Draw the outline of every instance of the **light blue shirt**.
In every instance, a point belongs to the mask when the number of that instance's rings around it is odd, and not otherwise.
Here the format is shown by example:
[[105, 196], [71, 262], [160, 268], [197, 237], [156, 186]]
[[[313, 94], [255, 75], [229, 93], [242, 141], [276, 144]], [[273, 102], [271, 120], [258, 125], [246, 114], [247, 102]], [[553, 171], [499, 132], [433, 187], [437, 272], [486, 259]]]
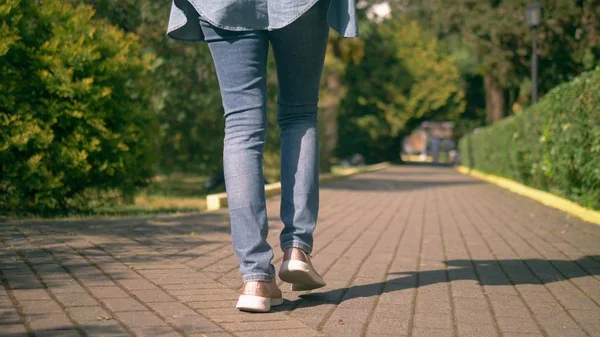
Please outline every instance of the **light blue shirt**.
[[[281, 28], [291, 23], [311, 8], [319, 0], [173, 0], [167, 33], [169, 37], [177, 40], [195, 42], [205, 40], [198, 20], [200, 16], [205, 20], [217, 27], [228, 30], [242, 31], [257, 30], [272, 30]], [[332, 0], [328, 12], [328, 21], [330, 26], [345, 37], [358, 37], [358, 22], [356, 14], [355, 0]]]

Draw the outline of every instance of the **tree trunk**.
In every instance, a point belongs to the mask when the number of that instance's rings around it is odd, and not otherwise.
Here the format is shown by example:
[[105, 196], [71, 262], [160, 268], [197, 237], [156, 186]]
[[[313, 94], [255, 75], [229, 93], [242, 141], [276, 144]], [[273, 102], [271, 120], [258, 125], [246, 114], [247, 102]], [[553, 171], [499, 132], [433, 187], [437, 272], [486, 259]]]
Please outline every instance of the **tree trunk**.
[[504, 92], [503, 88], [499, 85], [497, 81], [492, 75], [488, 73], [484, 78], [484, 82], [486, 101], [486, 113], [487, 119], [490, 124], [495, 122], [503, 118], [504, 116], [505, 105]]

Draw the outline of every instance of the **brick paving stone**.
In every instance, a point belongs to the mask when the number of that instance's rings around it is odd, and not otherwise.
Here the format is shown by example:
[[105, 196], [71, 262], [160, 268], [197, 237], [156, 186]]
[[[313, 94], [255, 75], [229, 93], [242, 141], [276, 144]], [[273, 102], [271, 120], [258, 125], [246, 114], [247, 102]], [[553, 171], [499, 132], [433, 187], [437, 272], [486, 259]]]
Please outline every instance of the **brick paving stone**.
[[577, 322], [584, 326], [589, 325], [600, 325], [600, 308], [597, 310], [569, 310], [570, 315], [574, 317]]
[[181, 317], [167, 317], [166, 321], [175, 326], [179, 329], [183, 331], [187, 334], [201, 333], [210, 332], [220, 332], [224, 330], [221, 327], [207, 319], [199, 316], [185, 316]]
[[[554, 328], [556, 329], [547, 330], [547, 333], [548, 337], [584, 337], [589, 335], [582, 329], [576, 328], [578, 329], [566, 329]], [[592, 336], [594, 336], [593, 333]]]
[[147, 303], [152, 309], [164, 317], [173, 317], [194, 316], [198, 315], [194, 310], [181, 303], [177, 302], [150, 302], [152, 303]]
[[204, 289], [222, 289], [227, 288], [221, 284], [217, 283], [195, 283], [193, 284], [175, 284], [163, 285], [162, 288], [169, 290], [183, 290]]
[[2, 334], [3, 336], [10, 337], [28, 337], [28, 334], [26, 329], [24, 325], [20, 324], [1, 324]]
[[132, 331], [139, 337], [181, 337], [181, 334], [177, 332], [177, 331], [170, 327], [147, 327], [145, 328], [133, 328]]
[[185, 303], [190, 307], [196, 309], [199, 311], [203, 311], [204, 309], [221, 308], [234, 308], [237, 302], [237, 298], [236, 300], [214, 300], [210, 301], [192, 302]]
[[17, 311], [12, 308], [6, 308], [4, 309], [0, 309], [0, 326], [18, 324], [22, 323], [22, 322], [21, 318], [17, 312]]
[[291, 312], [290, 316], [301, 321], [308, 326], [316, 330], [322, 322], [323, 322], [330, 312], [334, 309], [336, 305], [331, 303], [312, 303], [319, 305], [311, 306], [306, 306], [301, 303], [298, 307], [297, 307]]
[[115, 320], [109, 321], [87, 322], [79, 325], [86, 333], [90, 337], [115, 337], [130, 336], [130, 333], [125, 329]]
[[56, 330], [36, 331], [35, 333], [36, 337], [80, 337], [81, 335], [78, 331], [73, 329], [68, 329], [70, 330]]
[[254, 321], [250, 321], [230, 323], [221, 323], [220, 325], [227, 330], [236, 332], [237, 331], [269, 330], [272, 330], [286, 328], [284, 329], [306, 328], [306, 326], [300, 322], [295, 320], [286, 320], [284, 321], [262, 321], [258, 322]]
[[96, 306], [99, 304], [96, 300], [86, 293], [60, 293], [55, 295], [57, 300], [61, 302], [65, 307], [71, 307], [92, 306]]
[[27, 300], [29, 301], [19, 301], [19, 306], [22, 307], [25, 312], [32, 314], [57, 313], [63, 312], [63, 310], [56, 301], [52, 300], [41, 300], [33, 301]]
[[[331, 183], [321, 189], [321, 213], [315, 237], [314, 264], [324, 275], [329, 285], [304, 297], [284, 289], [285, 304], [266, 315], [251, 315], [234, 310], [241, 281], [230, 241], [226, 210], [200, 214], [103, 220], [45, 221], [23, 221], [12, 223], [22, 232], [0, 225], [3, 242], [27, 256], [35, 274], [14, 251], [0, 249], [0, 271], [35, 332], [59, 335], [56, 331], [77, 331], [41, 283], [38, 276], [88, 336], [177, 336], [182, 332], [197, 336], [229, 336], [227, 329], [237, 336], [493, 336], [555, 336], [599, 336], [600, 262], [600, 226], [591, 225], [504, 190], [441, 167], [399, 166]], [[0, 332], [23, 328], [9, 295], [0, 288]], [[276, 247], [282, 223], [278, 218], [280, 197], [270, 198], [267, 207], [271, 228], [267, 241]], [[278, 267], [283, 253], [276, 248], [273, 263]], [[62, 262], [59, 266], [44, 249]]]
[[600, 324], [595, 324], [593, 325], [585, 325], [583, 328], [586, 332], [592, 336], [600, 336]]
[[131, 292], [141, 301], [149, 303], [150, 302], [171, 302], [175, 300], [162, 290], [135, 290]]
[[[478, 324], [470, 324], [458, 322], [457, 325], [457, 337], [489, 337], [500, 336], [496, 329], [494, 325]], [[506, 336], [506, 334], [503, 335]]]
[[108, 320], [112, 319], [112, 315], [103, 308], [99, 306], [93, 307], [75, 307], [67, 308], [67, 312], [71, 318], [80, 323], [91, 322], [95, 322]]
[[534, 320], [530, 318], [514, 318], [499, 317], [497, 320], [499, 328], [502, 332], [530, 333], [541, 333], [540, 329], [536, 325]]
[[365, 327], [365, 324], [359, 323], [340, 321], [336, 321], [328, 320], [327, 326], [326, 324], [322, 331], [326, 336], [338, 337], [349, 336], [360, 336], [362, 332]]
[[414, 337], [452, 337], [453, 335], [453, 331], [451, 330], [436, 329], [426, 328], [414, 328], [412, 333], [411, 336]]
[[512, 305], [498, 304], [493, 304], [494, 313], [498, 317], [510, 317], [515, 318], [526, 317], [530, 317], [530, 313], [525, 306], [518, 305], [516, 306]]
[[4, 296], [1, 296], [0, 294], [0, 308], [9, 308], [13, 306], [13, 305], [12, 301], [8, 295]]
[[106, 287], [92, 287], [88, 288], [94, 297], [101, 299], [122, 298], [127, 298], [130, 296], [129, 295], [118, 287], [116, 286], [110, 286]]
[[240, 296], [231, 292], [224, 293], [215, 293], [211, 294], [189, 295], [179, 295], [175, 297], [182, 302], [198, 302], [205, 301], [228, 300], [236, 300]]
[[242, 337], [319, 337], [326, 336], [321, 333], [317, 332], [313, 330], [302, 328], [295, 329], [287, 329], [283, 331], [279, 329], [273, 330], [249, 331], [242, 331], [236, 332], [236, 335]]
[[398, 335], [408, 335], [409, 329], [410, 320], [410, 316], [407, 316], [403, 318], [384, 318], [376, 317], [370, 320], [368, 330], [368, 334], [378, 334], [382, 333]]
[[210, 337], [229, 337], [233, 336], [232, 334], [225, 332], [205, 332], [203, 333], [195, 332], [193, 333], [188, 333], [189, 336], [193, 336]]
[[44, 281], [46, 285], [52, 292], [56, 294], [61, 293], [82, 293], [86, 291], [72, 278], [67, 275], [66, 276], [56, 277], [43, 277]]
[[134, 299], [130, 298], [116, 298], [112, 299], [103, 299], [102, 302], [111, 310], [115, 312], [136, 311], [147, 310], [144, 306]]
[[461, 297], [456, 297], [453, 299], [453, 303], [456, 309], [473, 310], [488, 310], [489, 308], [488, 302], [482, 297], [481, 298]]
[[150, 282], [143, 279], [121, 279], [123, 280], [118, 280], [117, 282], [126, 288], [131, 291], [134, 290], [156, 290], [158, 289], [155, 285]]
[[250, 315], [246, 313], [240, 312], [232, 314], [227, 314], [207, 315], [211, 320], [217, 323], [228, 323], [241, 321], [246, 322], [276, 321], [290, 321], [290, 316], [283, 313], [270, 313], [267, 315]]
[[168, 325], [155, 314], [149, 311], [128, 311], [126, 312], [119, 312], [115, 313], [118, 318], [126, 325], [130, 327], [163, 327]]
[[74, 329], [72, 324], [64, 313], [51, 313], [49, 314], [35, 314], [27, 315], [29, 322], [33, 330], [65, 330]]
[[452, 317], [448, 315], [440, 315], [420, 314], [416, 314], [414, 318], [414, 323], [415, 327], [422, 328], [447, 329], [452, 329], [453, 321]]
[[18, 301], [37, 300], [49, 300], [51, 299], [46, 290], [42, 289], [16, 289], [18, 290], [13, 290], [13, 294]]

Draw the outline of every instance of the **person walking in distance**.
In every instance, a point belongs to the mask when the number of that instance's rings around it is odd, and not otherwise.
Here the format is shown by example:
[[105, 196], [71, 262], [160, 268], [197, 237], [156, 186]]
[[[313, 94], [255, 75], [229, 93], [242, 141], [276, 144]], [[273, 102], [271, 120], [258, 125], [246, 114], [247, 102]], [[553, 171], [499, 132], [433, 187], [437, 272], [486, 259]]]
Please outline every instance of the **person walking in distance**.
[[320, 83], [330, 26], [346, 37], [354, 37], [358, 35], [355, 1], [350, 0], [173, 0], [167, 35], [174, 39], [191, 42], [207, 41], [214, 62], [224, 107], [225, 129], [223, 162], [230, 217], [233, 247], [239, 262], [244, 284], [237, 305], [238, 310], [257, 312], [269, 312], [270, 308], [283, 303], [282, 294], [275, 281], [275, 269], [272, 264], [273, 252], [266, 240], [268, 229], [262, 163], [267, 121], [267, 56], [271, 45], [274, 54], [278, 81], [277, 121], [280, 127], [281, 147], [281, 217], [284, 227], [280, 235], [280, 247], [285, 253], [279, 272], [280, 279], [292, 284], [292, 290], [303, 291], [323, 287], [326, 283], [312, 265], [309, 255], [313, 248], [313, 234], [317, 222], [319, 202], [317, 110]]

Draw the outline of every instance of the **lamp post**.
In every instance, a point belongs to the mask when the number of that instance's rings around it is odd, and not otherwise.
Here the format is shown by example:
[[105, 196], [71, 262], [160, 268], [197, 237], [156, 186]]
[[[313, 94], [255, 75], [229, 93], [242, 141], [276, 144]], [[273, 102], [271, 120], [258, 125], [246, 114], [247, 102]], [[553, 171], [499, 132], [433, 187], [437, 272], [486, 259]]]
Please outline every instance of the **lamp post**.
[[542, 18], [542, 8], [540, 4], [535, 0], [528, 5], [525, 13], [527, 24], [531, 29], [532, 33], [532, 67], [531, 71], [532, 83], [532, 91], [531, 104], [535, 104], [537, 101], [538, 76], [537, 53], [537, 27], [541, 24]]

